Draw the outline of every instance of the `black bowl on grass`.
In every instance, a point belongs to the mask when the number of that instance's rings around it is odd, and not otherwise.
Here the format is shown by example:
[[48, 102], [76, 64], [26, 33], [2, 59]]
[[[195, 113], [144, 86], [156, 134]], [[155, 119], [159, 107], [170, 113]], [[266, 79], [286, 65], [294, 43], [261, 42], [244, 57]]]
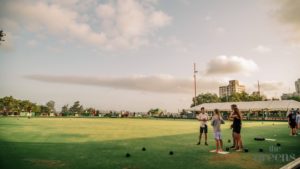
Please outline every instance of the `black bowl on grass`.
[[127, 152], [125, 156], [127, 157], [129, 157], [132, 156], [128, 153]]
[[170, 150], [169, 155], [173, 155], [174, 153], [175, 152], [171, 151]]

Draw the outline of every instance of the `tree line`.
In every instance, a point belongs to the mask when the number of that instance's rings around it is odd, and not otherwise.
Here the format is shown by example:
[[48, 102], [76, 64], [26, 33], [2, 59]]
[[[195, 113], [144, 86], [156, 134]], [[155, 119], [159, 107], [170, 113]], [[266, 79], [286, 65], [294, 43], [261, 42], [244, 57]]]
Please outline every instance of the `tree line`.
[[249, 94], [245, 92], [241, 92], [243, 93], [235, 93], [229, 96], [220, 97], [219, 98], [217, 94], [213, 93], [203, 93], [199, 94], [196, 98], [193, 98], [193, 103], [191, 104], [191, 108], [192, 107], [205, 103], [209, 103], [228, 102], [232, 102], [251, 101], [261, 101], [266, 100], [266, 96], [257, 94], [258, 93]]
[[55, 106], [55, 101], [51, 100], [49, 101], [45, 104], [40, 104], [34, 103], [28, 100], [22, 100], [13, 98], [15, 97], [9, 96], [5, 96], [7, 97], [0, 98], [0, 111], [3, 115], [7, 115], [12, 113], [16, 114], [20, 114], [22, 112], [33, 112], [37, 115], [50, 115], [50, 113], [58, 114], [63, 115], [73, 115], [77, 114], [82, 115], [88, 115], [92, 114], [96, 115], [98, 113], [99, 115], [99, 110], [97, 110], [93, 108], [85, 108], [81, 105], [79, 101], [75, 101], [70, 107], [67, 103], [67, 105], [62, 106], [61, 111], [56, 111]]

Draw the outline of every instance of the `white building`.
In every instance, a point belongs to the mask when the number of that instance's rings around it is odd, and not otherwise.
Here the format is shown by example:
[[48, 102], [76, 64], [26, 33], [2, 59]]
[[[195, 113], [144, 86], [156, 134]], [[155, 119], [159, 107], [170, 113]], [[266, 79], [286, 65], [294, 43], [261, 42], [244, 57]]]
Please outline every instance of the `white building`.
[[224, 86], [219, 87], [219, 96], [222, 97], [229, 96], [235, 93], [240, 93], [245, 92], [245, 87], [244, 85], [240, 85], [238, 80], [231, 80], [230, 79], [229, 84], [230, 85]]

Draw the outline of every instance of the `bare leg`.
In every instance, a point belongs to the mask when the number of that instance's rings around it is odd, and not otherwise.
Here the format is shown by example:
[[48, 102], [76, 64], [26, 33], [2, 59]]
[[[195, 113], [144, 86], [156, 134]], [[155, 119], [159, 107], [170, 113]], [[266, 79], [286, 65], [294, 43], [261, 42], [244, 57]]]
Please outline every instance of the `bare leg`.
[[198, 144], [201, 144], [202, 133], [199, 134], [199, 139]]
[[239, 145], [238, 142], [239, 144], [238, 135], [237, 133], [234, 133], [235, 147], [236, 150], [239, 149]]
[[215, 139], [216, 143], [216, 153], [218, 153], [219, 148], [219, 144], [217, 139]]
[[223, 143], [222, 139], [218, 140], [220, 141], [220, 146], [222, 150], [223, 148]]
[[233, 146], [231, 147], [235, 147], [236, 145], [234, 134], [234, 132], [232, 132], [232, 134]]
[[241, 136], [242, 135], [238, 134], [239, 145], [239, 149], [243, 149], [243, 146]]

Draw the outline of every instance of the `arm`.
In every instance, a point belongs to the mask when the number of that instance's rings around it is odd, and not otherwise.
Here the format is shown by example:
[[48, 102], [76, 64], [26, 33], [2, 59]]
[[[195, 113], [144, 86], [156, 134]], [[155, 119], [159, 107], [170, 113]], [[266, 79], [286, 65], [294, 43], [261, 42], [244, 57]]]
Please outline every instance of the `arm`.
[[197, 118], [198, 121], [203, 121], [200, 117], [200, 115], [198, 115]]
[[228, 119], [232, 121], [233, 121], [234, 116], [233, 118], [233, 112], [231, 112]]
[[221, 124], [225, 124], [225, 121], [224, 121], [222, 116], [220, 116]]
[[214, 121], [215, 121], [214, 117], [212, 117], [211, 122], [211, 126], [214, 126]]

